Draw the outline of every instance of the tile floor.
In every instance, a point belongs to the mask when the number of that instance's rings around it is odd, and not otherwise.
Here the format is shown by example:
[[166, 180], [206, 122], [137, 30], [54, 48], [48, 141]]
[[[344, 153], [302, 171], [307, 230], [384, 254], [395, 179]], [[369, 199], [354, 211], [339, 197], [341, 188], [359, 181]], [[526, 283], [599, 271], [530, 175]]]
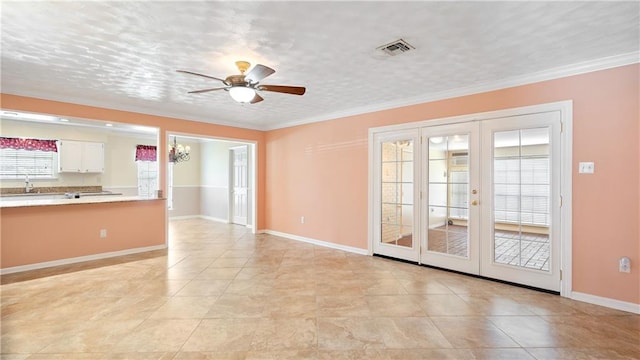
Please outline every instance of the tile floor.
[[255, 359], [640, 359], [640, 316], [507, 285], [375, 257], [362, 256], [266, 235], [253, 236], [244, 228], [197, 219], [170, 221], [170, 250], [28, 273], [4, 276], [2, 287], [1, 359], [10, 360], [70, 360], [131, 359], [136, 360]]

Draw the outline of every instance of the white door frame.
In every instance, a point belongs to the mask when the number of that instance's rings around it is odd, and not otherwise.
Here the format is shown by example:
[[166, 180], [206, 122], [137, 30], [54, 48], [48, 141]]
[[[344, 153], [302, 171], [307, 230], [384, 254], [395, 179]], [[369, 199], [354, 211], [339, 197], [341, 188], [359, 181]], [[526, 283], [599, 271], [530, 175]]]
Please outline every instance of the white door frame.
[[460, 123], [464, 122], [485, 120], [544, 112], [559, 111], [561, 115], [561, 177], [559, 193], [562, 206], [560, 211], [561, 215], [560, 230], [561, 237], [560, 252], [560, 268], [561, 274], [560, 295], [564, 297], [570, 297], [572, 289], [572, 179], [573, 175], [572, 168], [572, 139], [573, 103], [571, 99], [563, 101], [520, 107], [437, 119], [379, 127], [369, 129], [369, 136], [368, 163], [369, 167], [368, 186], [368, 224], [368, 254], [372, 255], [375, 236], [375, 196], [374, 176], [376, 165], [374, 155], [374, 135], [382, 132], [407, 130], [429, 126]]
[[[251, 227], [253, 235], [257, 233], [258, 224], [257, 201], [258, 194], [257, 183], [257, 166], [258, 150], [257, 141], [231, 138], [217, 137], [198, 134], [178, 132], [166, 130], [165, 135], [168, 147], [171, 137], [177, 136], [198, 139], [207, 139], [226, 142], [240, 143], [248, 146], [249, 166], [249, 184], [250, 186], [251, 218], [248, 222], [248, 227]], [[170, 214], [167, 209], [166, 214], [167, 220]], [[168, 228], [168, 220], [167, 222], [167, 230]]]

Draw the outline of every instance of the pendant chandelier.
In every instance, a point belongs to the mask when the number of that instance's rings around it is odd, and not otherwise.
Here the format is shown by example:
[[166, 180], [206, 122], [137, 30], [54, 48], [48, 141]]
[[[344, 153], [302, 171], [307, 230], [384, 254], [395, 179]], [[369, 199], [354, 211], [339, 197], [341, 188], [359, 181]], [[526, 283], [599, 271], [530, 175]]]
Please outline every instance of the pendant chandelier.
[[182, 144], [178, 144], [175, 135], [174, 137], [173, 144], [169, 143], [169, 161], [175, 163], [186, 161], [190, 160], [190, 146], [183, 146]]

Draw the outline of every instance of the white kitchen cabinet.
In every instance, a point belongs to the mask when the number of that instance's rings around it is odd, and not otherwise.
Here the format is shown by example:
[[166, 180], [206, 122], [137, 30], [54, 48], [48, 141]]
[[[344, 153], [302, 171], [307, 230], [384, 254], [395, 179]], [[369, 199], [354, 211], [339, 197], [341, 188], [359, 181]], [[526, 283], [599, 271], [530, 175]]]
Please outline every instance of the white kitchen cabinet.
[[59, 143], [59, 172], [94, 173], [99, 173], [104, 171], [104, 144], [102, 143], [67, 140], [61, 140]]

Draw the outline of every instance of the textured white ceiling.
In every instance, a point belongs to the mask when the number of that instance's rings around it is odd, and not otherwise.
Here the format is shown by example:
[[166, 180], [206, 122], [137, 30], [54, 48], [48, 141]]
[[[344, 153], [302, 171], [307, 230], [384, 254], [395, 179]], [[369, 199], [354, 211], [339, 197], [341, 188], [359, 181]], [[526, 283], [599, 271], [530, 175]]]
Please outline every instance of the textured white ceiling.
[[[640, 2], [231, 2], [115, 2], [1, 1], [1, 28], [2, 92], [38, 97], [252, 128], [267, 129], [330, 117], [334, 114], [481, 85], [587, 61], [639, 51]], [[306, 86], [308, 91], [303, 97], [262, 91], [265, 101], [252, 105], [236, 104], [225, 91], [191, 94], [186, 91], [219, 86], [219, 82], [174, 72], [182, 69], [224, 78], [237, 72], [234, 63], [238, 59], [273, 67], [277, 72], [261, 83]], [[399, 38], [407, 40], [416, 50], [393, 57], [384, 56], [374, 49]]]

